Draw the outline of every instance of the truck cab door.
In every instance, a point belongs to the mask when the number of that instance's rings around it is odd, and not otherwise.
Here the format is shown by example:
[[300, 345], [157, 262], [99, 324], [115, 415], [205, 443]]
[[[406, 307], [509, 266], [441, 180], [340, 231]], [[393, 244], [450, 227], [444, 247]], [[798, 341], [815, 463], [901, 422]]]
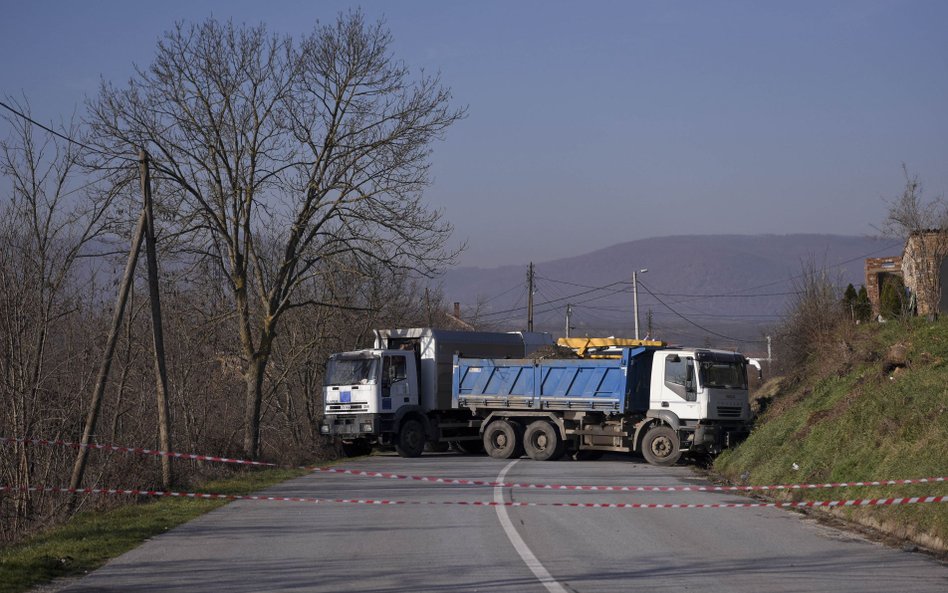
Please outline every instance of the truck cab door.
[[700, 404], [698, 400], [698, 382], [694, 358], [690, 356], [682, 356], [678, 354], [668, 354], [663, 357], [664, 368], [661, 378], [662, 384], [660, 389], [653, 393], [652, 401], [650, 407], [672, 411], [682, 420], [695, 420], [700, 418]]
[[417, 383], [415, 370], [413, 365], [409, 365], [409, 352], [397, 352], [383, 355], [380, 412], [389, 414], [406, 405], [418, 405], [418, 391], [415, 387]]

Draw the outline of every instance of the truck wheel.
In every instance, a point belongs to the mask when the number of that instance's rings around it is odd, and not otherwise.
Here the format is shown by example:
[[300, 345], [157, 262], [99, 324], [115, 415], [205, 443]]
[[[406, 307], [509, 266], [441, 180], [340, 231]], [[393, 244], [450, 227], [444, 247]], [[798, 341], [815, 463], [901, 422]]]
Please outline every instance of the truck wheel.
[[555, 460], [561, 458], [565, 450], [565, 443], [560, 437], [556, 428], [550, 422], [543, 420], [536, 420], [526, 428], [523, 439], [524, 449], [528, 457], [537, 461]]
[[398, 434], [395, 447], [399, 456], [407, 458], [412, 458], [420, 456], [423, 452], [425, 447], [426, 437], [423, 425], [418, 420], [412, 419], [407, 419], [402, 425]]
[[642, 442], [642, 453], [647, 462], [654, 465], [663, 466], [670, 466], [675, 464], [679, 459], [681, 455], [679, 439], [677, 432], [668, 426], [662, 425], [656, 425], [648, 430]]
[[522, 429], [519, 424], [506, 420], [496, 420], [488, 425], [484, 432], [483, 439], [484, 448], [489, 456], [498, 459], [506, 459], [519, 458], [522, 454], [522, 441], [521, 437]]

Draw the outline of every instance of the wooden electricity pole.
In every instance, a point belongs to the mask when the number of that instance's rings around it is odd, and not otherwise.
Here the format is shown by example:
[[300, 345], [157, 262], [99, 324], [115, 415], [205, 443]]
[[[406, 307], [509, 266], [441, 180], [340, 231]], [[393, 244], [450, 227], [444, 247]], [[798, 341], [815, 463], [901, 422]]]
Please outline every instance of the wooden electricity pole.
[[527, 323], [527, 331], [532, 332], [534, 329], [534, 321], [533, 317], [534, 311], [534, 264], [530, 261], [528, 272], [528, 300]]
[[[163, 337], [157, 262], [149, 164], [149, 156], [143, 147], [139, 155], [143, 204], [143, 209], [146, 218], [145, 237], [146, 257], [150, 296], [153, 335], [154, 357], [156, 376], [156, 393], [158, 417], [159, 447], [162, 451], [171, 452], [170, 426], [166, 367]], [[172, 485], [172, 474], [171, 457], [161, 456], [162, 482], [165, 489], [170, 489]]]
[[[146, 250], [153, 329], [157, 389], [160, 450], [171, 452], [169, 410], [167, 394], [167, 377], [165, 361], [158, 285], [157, 258], [155, 245], [153, 212], [151, 200], [150, 176], [147, 153], [142, 149], [139, 156], [143, 206], [132, 241], [128, 259], [119, 290], [109, 334], [98, 373], [70, 481], [69, 489], [76, 490], [81, 486], [88, 457], [88, 450], [97, 421], [114, 354], [118, 334], [120, 330], [142, 243], [146, 242]], [[172, 484], [171, 458], [162, 455], [162, 484], [167, 490]], [[74, 510], [77, 496], [73, 493], [66, 504], [67, 512]]]
[[[79, 488], [84, 474], [88, 453], [88, 449], [98, 416], [114, 353], [117, 338], [126, 306], [129, 290], [134, 278], [134, 272], [147, 223], [145, 211], [143, 209], [137, 225], [113, 314], [112, 324], [97, 377], [72, 473], [69, 488], [73, 490]], [[69, 513], [75, 508], [75, 493], [69, 497], [66, 507]]]

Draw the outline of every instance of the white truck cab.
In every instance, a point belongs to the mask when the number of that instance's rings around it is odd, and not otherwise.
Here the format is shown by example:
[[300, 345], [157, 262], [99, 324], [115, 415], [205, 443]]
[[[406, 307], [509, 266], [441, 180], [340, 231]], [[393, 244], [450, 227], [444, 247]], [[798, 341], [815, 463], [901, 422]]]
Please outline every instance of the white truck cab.
[[[324, 434], [334, 434], [343, 439], [357, 439], [380, 434], [387, 426], [385, 420], [394, 417], [395, 412], [402, 408], [417, 407], [419, 400], [417, 370], [413, 352], [402, 350], [386, 350], [369, 349], [335, 354], [328, 360], [323, 390], [325, 419], [321, 429]], [[350, 452], [357, 453], [367, 452], [368, 445], [362, 441]], [[424, 434], [412, 437], [424, 446]]]
[[752, 416], [747, 395], [747, 359], [734, 352], [704, 349], [690, 349], [672, 350], [664, 349], [656, 351], [652, 363], [649, 409], [648, 416], [659, 418], [676, 430], [694, 431], [693, 447], [703, 446], [716, 453], [721, 446], [727, 446], [746, 436], [746, 426]]

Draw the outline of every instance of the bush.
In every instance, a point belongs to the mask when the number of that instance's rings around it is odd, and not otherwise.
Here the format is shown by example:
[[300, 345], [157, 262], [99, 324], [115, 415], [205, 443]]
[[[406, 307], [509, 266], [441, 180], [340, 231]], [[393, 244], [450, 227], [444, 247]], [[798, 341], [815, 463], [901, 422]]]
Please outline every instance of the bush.
[[797, 379], [803, 371], [810, 357], [816, 354], [828, 354], [827, 347], [831, 348], [838, 343], [830, 338], [838, 333], [841, 328], [850, 326], [850, 312], [848, 307], [843, 307], [836, 286], [825, 269], [809, 262], [803, 264], [802, 272], [794, 285], [796, 294], [785, 320], [776, 330], [774, 370], [776, 374], [787, 376], [791, 381]]

